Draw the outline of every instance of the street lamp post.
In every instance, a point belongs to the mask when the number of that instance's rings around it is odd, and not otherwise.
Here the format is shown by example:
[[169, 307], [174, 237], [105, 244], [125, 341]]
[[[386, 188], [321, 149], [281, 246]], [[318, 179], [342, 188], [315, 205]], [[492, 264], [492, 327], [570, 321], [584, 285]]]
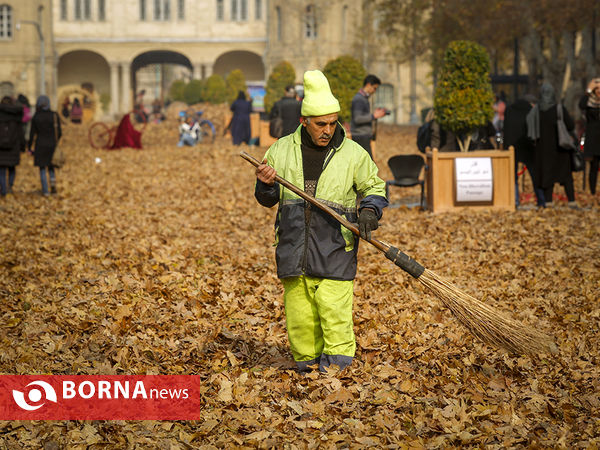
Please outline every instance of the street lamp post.
[[43, 5], [38, 5], [38, 21], [25, 20], [21, 20], [17, 25], [17, 30], [20, 30], [20, 25], [24, 23], [34, 25], [36, 28], [40, 42], [40, 95], [45, 95], [45, 42], [41, 27], [42, 21], [42, 17]]

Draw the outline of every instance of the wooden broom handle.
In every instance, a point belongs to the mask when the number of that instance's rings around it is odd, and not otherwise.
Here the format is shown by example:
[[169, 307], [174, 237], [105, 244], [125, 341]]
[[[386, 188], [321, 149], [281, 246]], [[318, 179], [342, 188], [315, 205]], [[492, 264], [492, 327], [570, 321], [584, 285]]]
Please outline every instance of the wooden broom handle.
[[[330, 207], [316, 199], [286, 180], [277, 175], [276, 176], [276, 181], [283, 186], [322, 210], [333, 217], [341, 224], [357, 236], [360, 236], [360, 232], [357, 226], [349, 221]], [[376, 239], [366, 240], [368, 242], [384, 253], [386, 253], [390, 248], [390, 246]], [[240, 154], [241, 157], [257, 167], [262, 163], [247, 153], [243, 151]]]

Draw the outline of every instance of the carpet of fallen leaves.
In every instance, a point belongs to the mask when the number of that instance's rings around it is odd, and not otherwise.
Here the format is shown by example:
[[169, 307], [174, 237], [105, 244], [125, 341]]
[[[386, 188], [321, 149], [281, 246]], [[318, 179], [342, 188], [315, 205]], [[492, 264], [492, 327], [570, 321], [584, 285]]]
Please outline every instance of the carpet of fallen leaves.
[[[253, 198], [254, 169], [237, 155], [242, 148], [259, 158], [265, 149], [232, 146], [229, 139], [219, 136], [215, 143], [177, 149], [176, 124], [149, 125], [143, 136], [144, 150], [96, 151], [88, 145], [85, 127], [67, 126], [64, 144], [69, 164], [58, 173], [58, 195], [45, 198], [39, 194], [39, 176], [29, 157], [22, 157], [14, 194], [0, 201], [0, 374], [196, 374], [201, 376], [201, 421], [110, 421], [0, 422], [0, 448], [242, 448], [389, 448], [508, 447], [597, 448], [600, 444], [600, 211], [598, 200], [583, 192], [581, 173], [575, 177], [579, 210], [566, 209], [561, 187], [555, 208], [509, 212], [468, 211], [435, 215], [405, 206], [418, 200], [417, 190], [392, 188], [392, 207], [387, 209], [376, 236], [395, 245], [465, 291], [524, 322], [556, 337], [560, 355], [514, 356], [476, 341], [432, 295], [366, 243], [361, 246], [355, 290], [355, 328], [358, 344], [356, 361], [347, 371], [302, 376], [294, 372], [286, 336], [281, 285], [275, 277], [273, 235], [274, 210], [260, 207]], [[381, 127], [375, 156], [383, 179], [391, 178], [386, 159], [397, 153], [415, 153], [415, 128]], [[533, 201], [526, 185], [525, 203]]]

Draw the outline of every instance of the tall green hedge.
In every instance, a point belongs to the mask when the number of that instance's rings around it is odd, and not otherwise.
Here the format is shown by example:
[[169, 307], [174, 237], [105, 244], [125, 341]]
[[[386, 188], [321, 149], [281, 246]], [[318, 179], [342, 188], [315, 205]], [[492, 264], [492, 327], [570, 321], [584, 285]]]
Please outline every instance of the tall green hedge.
[[203, 88], [203, 93], [202, 97], [204, 101], [214, 104], [217, 104], [226, 102], [228, 97], [227, 94], [227, 86], [225, 81], [223, 77], [217, 74], [212, 74], [209, 78], [205, 80]]
[[462, 151], [467, 151], [469, 146], [471, 133], [479, 127], [484, 125], [493, 118], [493, 106], [494, 97], [489, 74], [490, 62], [488, 54], [484, 47], [471, 41], [453, 41], [448, 45], [434, 96], [434, 109], [436, 119], [443, 129], [452, 131], [457, 137]]
[[172, 82], [169, 91], [169, 97], [174, 101], [184, 101], [184, 92], [186, 85], [186, 81], [179, 79]]
[[247, 87], [245, 77], [242, 71], [238, 69], [235, 69], [228, 74], [226, 78], [228, 101], [230, 103], [234, 101], [237, 98], [239, 91], [247, 92]]
[[183, 92], [183, 101], [190, 105], [198, 103], [202, 101], [203, 93], [202, 95], [203, 87], [203, 83], [201, 80], [193, 79], [184, 87]]
[[341, 109], [339, 116], [340, 122], [349, 122], [351, 119], [351, 106], [352, 98], [361, 87], [364, 79], [367, 74], [365, 69], [362, 65], [359, 60], [351, 56], [345, 55], [337, 58], [328, 62], [323, 71], [329, 82], [333, 95], [338, 99]]
[[295, 84], [296, 75], [293, 67], [288, 61], [282, 61], [274, 67], [267, 81], [264, 101], [265, 109], [269, 113], [275, 102], [279, 100], [284, 95], [286, 86]]

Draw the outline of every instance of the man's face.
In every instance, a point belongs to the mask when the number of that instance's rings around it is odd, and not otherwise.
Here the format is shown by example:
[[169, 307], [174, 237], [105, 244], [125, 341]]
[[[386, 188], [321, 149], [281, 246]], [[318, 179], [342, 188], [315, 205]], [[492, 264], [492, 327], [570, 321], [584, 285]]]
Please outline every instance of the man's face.
[[374, 94], [379, 86], [378, 84], [372, 84], [368, 83], [363, 87], [363, 91], [369, 95], [370, 96]]
[[326, 115], [307, 118], [308, 117], [302, 117], [302, 124], [306, 129], [314, 143], [319, 146], [324, 146], [328, 145], [332, 138], [337, 124], [338, 116], [338, 112]]

